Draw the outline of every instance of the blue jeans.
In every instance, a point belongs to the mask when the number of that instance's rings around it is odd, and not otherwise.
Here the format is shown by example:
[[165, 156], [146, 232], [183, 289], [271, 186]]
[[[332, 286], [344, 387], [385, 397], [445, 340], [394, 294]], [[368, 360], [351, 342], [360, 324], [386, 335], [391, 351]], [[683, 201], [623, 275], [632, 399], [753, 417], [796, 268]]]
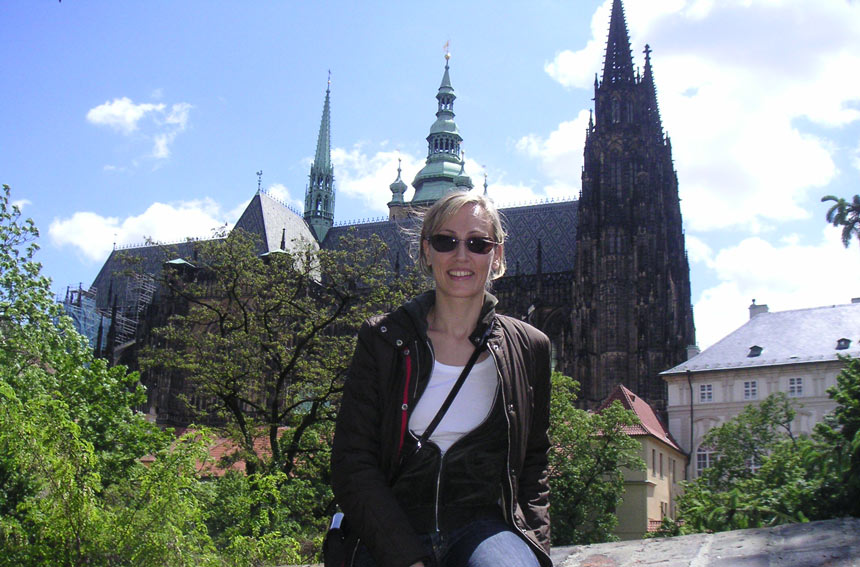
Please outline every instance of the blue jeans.
[[[531, 547], [505, 523], [500, 519], [480, 519], [450, 532], [438, 532], [420, 536], [430, 558], [429, 563], [425, 562], [426, 567], [539, 567], [539, 563]], [[357, 553], [354, 567], [377, 567], [377, 563], [362, 544]]]

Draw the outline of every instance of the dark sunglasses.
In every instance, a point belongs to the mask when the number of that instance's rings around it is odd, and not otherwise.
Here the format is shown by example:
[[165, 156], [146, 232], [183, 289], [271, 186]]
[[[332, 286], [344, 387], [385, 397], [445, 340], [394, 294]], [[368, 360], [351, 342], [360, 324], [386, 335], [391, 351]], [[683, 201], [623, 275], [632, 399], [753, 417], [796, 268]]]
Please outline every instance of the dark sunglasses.
[[[445, 253], [454, 251], [461, 240], [453, 236], [440, 234], [430, 236], [426, 239], [436, 252]], [[466, 248], [471, 253], [484, 255], [489, 253], [498, 243], [486, 237], [471, 237], [464, 240]]]

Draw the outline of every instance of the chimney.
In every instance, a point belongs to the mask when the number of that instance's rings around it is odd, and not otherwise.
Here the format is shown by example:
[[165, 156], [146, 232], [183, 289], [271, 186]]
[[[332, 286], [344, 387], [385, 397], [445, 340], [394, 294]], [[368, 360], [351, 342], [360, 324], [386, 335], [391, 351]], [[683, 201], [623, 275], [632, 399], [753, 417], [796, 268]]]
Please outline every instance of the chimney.
[[751, 319], [757, 315], [763, 313], [767, 313], [769, 310], [767, 304], [757, 305], [755, 299], [753, 299], [752, 303], [749, 307], [750, 319]]
[[689, 360], [694, 357], [698, 355], [701, 351], [697, 345], [688, 345], [686, 348], [687, 356], [687, 360]]

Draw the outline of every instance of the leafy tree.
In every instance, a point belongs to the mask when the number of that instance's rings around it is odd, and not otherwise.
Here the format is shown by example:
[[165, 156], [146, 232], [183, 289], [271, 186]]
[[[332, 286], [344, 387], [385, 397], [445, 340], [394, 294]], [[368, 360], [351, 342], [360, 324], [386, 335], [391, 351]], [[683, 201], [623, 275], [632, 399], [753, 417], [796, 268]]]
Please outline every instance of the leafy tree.
[[344, 238], [338, 250], [322, 250], [310, 243], [296, 243], [292, 251], [279, 251], [260, 256], [255, 237], [236, 229], [223, 239], [197, 243], [193, 267], [165, 271], [161, 282], [177, 306], [167, 324], [154, 330], [155, 342], [142, 353], [141, 365], [152, 376], [168, 373], [184, 378], [197, 398], [210, 401], [206, 418], [224, 424], [222, 432], [239, 448], [230, 459], [243, 462], [247, 478], [225, 477], [214, 482], [226, 499], [216, 505], [220, 513], [210, 517], [210, 526], [220, 548], [230, 553], [249, 553], [249, 546], [260, 545], [254, 553], [263, 560], [275, 557], [263, 548], [289, 550], [296, 541], [306, 553], [322, 530], [333, 500], [328, 481], [330, 441], [345, 374], [354, 349], [356, 330], [367, 317], [394, 308], [416, 292], [420, 279], [411, 273], [397, 278], [391, 271], [386, 249], [380, 238], [360, 239], [353, 234]]
[[816, 425], [815, 433], [831, 450], [827, 452], [827, 458], [817, 463], [833, 482], [824, 484], [819, 495], [821, 501], [831, 503], [827, 514], [833, 518], [846, 514], [860, 517], [860, 360], [847, 357], [839, 357], [845, 364], [837, 379], [837, 385], [828, 389], [828, 395], [837, 402], [837, 407], [823, 422]]
[[684, 484], [684, 492], [679, 501], [680, 516], [684, 521], [682, 532], [718, 531], [758, 527], [860, 514], [860, 436], [860, 363], [843, 357], [846, 365], [837, 379], [837, 386], [827, 391], [837, 403], [835, 411], [816, 427], [812, 437], [795, 437], [789, 428], [795, 413], [785, 393], [772, 394], [759, 405], [750, 405], [739, 415], [709, 432], [704, 440], [719, 456], [716, 462], [695, 480]]
[[826, 214], [826, 220], [836, 227], [842, 226], [842, 241], [845, 247], [848, 247], [852, 236], [856, 236], [860, 241], [860, 195], [855, 195], [850, 203], [843, 198], [838, 198], [832, 194], [821, 198], [822, 202], [831, 201], [835, 202], [828, 210]]
[[625, 409], [617, 402], [599, 413], [591, 413], [574, 407], [579, 385], [572, 378], [553, 372], [552, 387], [550, 436], [552, 445], [549, 457], [552, 510], [552, 536], [554, 545], [586, 544], [613, 540], [612, 531], [617, 524], [615, 509], [620, 502], [624, 489], [623, 468], [641, 470], [646, 465], [638, 455], [640, 443], [625, 433], [624, 428], [638, 423], [638, 419], [633, 412]]
[[[35, 260], [38, 232], [32, 221], [22, 219], [20, 210], [10, 203], [10, 189], [4, 186], [0, 199], [0, 566], [73, 565], [210, 565], [214, 558], [194, 489], [198, 484], [193, 464], [201, 457], [200, 444], [181, 443], [169, 449], [166, 437], [133, 409], [143, 398], [135, 376], [121, 367], [107, 368], [104, 362], [93, 358], [86, 340], [77, 334], [52, 297], [49, 280], [41, 275], [41, 267]], [[138, 460], [149, 452], [157, 456], [155, 463], [147, 469]]]

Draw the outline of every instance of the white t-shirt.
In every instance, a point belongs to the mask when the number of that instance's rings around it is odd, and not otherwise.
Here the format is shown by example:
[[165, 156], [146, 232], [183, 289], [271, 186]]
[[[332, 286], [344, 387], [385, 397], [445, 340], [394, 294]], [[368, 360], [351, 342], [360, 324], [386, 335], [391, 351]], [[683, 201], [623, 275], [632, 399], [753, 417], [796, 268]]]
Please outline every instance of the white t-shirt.
[[[430, 438], [444, 453], [458, 440], [477, 427], [487, 418], [493, 405], [498, 387], [498, 378], [493, 357], [489, 356], [484, 360], [475, 364], [453, 402]], [[418, 437], [424, 432], [448, 395], [462, 372], [464, 366], [451, 366], [435, 361], [428, 385], [409, 419], [409, 430]]]

